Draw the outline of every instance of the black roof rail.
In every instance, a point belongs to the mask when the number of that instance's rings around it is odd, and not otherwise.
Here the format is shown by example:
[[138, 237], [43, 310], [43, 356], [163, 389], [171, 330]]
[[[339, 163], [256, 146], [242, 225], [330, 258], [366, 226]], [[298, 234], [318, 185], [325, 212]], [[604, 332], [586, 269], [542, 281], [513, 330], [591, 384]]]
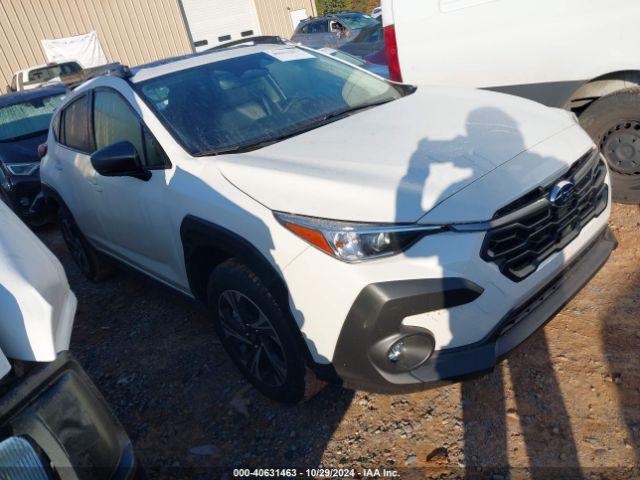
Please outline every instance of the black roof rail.
[[245, 44], [251, 44], [255, 45], [262, 44], [273, 44], [284, 45], [288, 43], [279, 36], [254, 36], [240, 39], [224, 43], [208, 49], [205, 51], [207, 52], [238, 46]]
[[83, 76], [81, 80], [67, 85], [67, 88], [72, 91], [89, 80], [103, 76], [115, 76], [126, 80], [133, 75], [129, 67], [118, 62], [115, 62], [96, 67], [91, 67], [83, 69]]
[[132, 73], [129, 67], [125, 65], [116, 62], [105, 65], [84, 69], [84, 81], [94, 78], [102, 76], [115, 76], [120, 78], [127, 79], [131, 77]]

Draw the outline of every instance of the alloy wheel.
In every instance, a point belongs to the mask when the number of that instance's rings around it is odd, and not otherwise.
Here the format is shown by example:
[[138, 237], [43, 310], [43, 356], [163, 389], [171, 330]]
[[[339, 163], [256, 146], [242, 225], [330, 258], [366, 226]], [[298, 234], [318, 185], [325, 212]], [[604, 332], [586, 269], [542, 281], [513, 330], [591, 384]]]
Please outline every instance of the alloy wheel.
[[218, 299], [218, 311], [220, 326], [228, 347], [233, 351], [234, 355], [258, 382], [271, 387], [278, 387], [284, 384], [287, 376], [286, 357], [278, 334], [266, 315], [252, 300], [242, 293], [235, 290], [224, 290]]

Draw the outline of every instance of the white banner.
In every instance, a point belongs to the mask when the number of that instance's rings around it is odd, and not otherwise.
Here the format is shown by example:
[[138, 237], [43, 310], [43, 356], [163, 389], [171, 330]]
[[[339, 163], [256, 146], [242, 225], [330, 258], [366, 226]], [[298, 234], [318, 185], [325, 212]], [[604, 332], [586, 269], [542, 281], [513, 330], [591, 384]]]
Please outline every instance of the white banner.
[[43, 48], [48, 61], [58, 63], [73, 60], [78, 61], [83, 68], [97, 67], [106, 64], [107, 60], [95, 30], [88, 33], [81, 35], [56, 39], [42, 39]]

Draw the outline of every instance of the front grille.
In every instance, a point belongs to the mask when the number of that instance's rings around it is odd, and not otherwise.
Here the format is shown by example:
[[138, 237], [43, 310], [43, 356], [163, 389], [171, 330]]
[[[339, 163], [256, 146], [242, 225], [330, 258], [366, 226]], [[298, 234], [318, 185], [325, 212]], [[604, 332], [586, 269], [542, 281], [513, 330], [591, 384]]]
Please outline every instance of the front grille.
[[[606, 208], [608, 200], [608, 188], [605, 182], [607, 169], [598, 152], [591, 151], [575, 163], [568, 172], [545, 187], [540, 187], [530, 192], [496, 212], [492, 223], [495, 227], [488, 231], [482, 247], [481, 256], [485, 261], [495, 263], [503, 274], [512, 280], [518, 282], [523, 280], [535, 272], [541, 263], [554, 253], [562, 250], [578, 236], [583, 227]], [[564, 205], [556, 206], [551, 203], [550, 197], [553, 186], [564, 179], [574, 183], [575, 189], [573, 197]]]

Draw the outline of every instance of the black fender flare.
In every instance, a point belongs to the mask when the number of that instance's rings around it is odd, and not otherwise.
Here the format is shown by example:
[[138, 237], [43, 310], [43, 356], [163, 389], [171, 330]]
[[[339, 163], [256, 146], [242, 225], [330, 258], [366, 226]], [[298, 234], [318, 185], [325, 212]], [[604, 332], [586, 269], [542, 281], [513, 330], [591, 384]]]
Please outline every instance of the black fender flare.
[[198, 273], [197, 268], [198, 264], [197, 259], [198, 252], [204, 249], [212, 250], [219, 253], [219, 258], [223, 261], [230, 258], [234, 258], [246, 265], [256, 273], [269, 289], [285, 312], [296, 332], [296, 337], [299, 341], [307, 361], [308, 366], [322, 379], [332, 382], [340, 382], [332, 365], [322, 365], [314, 362], [308, 347], [291, 311], [289, 300], [289, 292], [282, 274], [278, 270], [259, 250], [255, 245], [236, 233], [219, 225], [192, 215], [186, 215], [183, 220], [180, 227], [180, 235], [182, 243], [186, 271], [190, 289], [196, 298], [201, 301], [206, 301], [206, 285]]
[[180, 227], [180, 236], [182, 243], [186, 270], [190, 288], [198, 300], [206, 300], [206, 285], [204, 290], [198, 283], [195, 273], [195, 265], [192, 260], [199, 250], [204, 248], [213, 250], [220, 253], [223, 258], [235, 258], [244, 263], [256, 273], [266, 285], [273, 290], [274, 286], [278, 294], [285, 294], [288, 302], [288, 293], [283, 278], [276, 269], [254, 245], [239, 235], [221, 226], [192, 215], [187, 215], [183, 220]]
[[55, 201], [57, 204], [65, 208], [69, 211], [69, 209], [66, 203], [60, 194], [52, 187], [42, 182], [41, 186], [42, 192], [44, 196], [46, 204], [50, 206], [51, 200]]

